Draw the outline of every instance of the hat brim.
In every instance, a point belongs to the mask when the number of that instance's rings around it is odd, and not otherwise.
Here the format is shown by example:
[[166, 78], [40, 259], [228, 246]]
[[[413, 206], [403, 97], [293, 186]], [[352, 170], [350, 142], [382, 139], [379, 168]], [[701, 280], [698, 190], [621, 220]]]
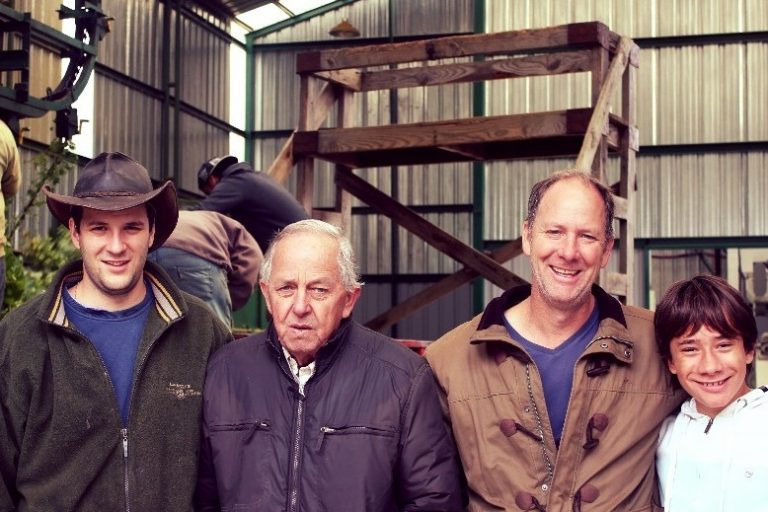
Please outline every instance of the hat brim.
[[175, 185], [170, 181], [166, 181], [162, 186], [146, 194], [106, 194], [99, 196], [76, 197], [59, 194], [55, 192], [47, 186], [43, 187], [43, 192], [46, 197], [47, 206], [56, 219], [66, 227], [71, 217], [71, 208], [74, 206], [102, 211], [120, 211], [144, 204], [151, 204], [156, 213], [154, 242], [149, 250], [153, 250], [163, 245], [175, 228], [178, 220], [178, 206]]

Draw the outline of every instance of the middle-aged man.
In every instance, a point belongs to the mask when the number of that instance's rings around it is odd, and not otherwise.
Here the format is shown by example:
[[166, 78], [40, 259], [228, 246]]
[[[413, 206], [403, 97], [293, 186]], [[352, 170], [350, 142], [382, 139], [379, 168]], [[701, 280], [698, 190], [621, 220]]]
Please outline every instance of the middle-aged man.
[[443, 336], [427, 349], [427, 356], [441, 387], [469, 487], [471, 511], [525, 510], [552, 511], [657, 511], [657, 486], [654, 471], [654, 456], [660, 424], [683, 400], [676, 394], [656, 348], [651, 312], [633, 307], [625, 307], [594, 283], [601, 268], [606, 267], [613, 244], [613, 202], [609, 190], [594, 178], [577, 171], [563, 171], [538, 182], [531, 191], [522, 239], [524, 253], [529, 257], [532, 270], [532, 284], [511, 289], [490, 302], [483, 313]]
[[199, 452], [202, 390], [207, 362], [213, 352], [231, 338], [228, 330], [200, 300], [179, 291], [163, 271], [146, 260], [148, 251], [161, 245], [174, 229], [178, 213], [175, 189], [169, 181], [154, 191], [147, 169], [121, 153], [101, 153], [82, 169], [72, 197], [44, 189], [49, 209], [58, 220], [68, 225], [72, 241], [83, 257], [63, 268], [47, 291], [8, 314], [0, 326], [0, 511], [94, 511], [172, 512], [192, 510]]
[[448, 512], [464, 510], [459, 465], [450, 433], [443, 417], [434, 378], [425, 360], [390, 339], [360, 326], [349, 318], [361, 291], [349, 241], [333, 226], [314, 219], [288, 225], [275, 239], [265, 255], [260, 285], [273, 320], [266, 332], [232, 343], [216, 354], [209, 366], [204, 393], [204, 439], [197, 500], [199, 510], [320, 511], [347, 512], [432, 511]]

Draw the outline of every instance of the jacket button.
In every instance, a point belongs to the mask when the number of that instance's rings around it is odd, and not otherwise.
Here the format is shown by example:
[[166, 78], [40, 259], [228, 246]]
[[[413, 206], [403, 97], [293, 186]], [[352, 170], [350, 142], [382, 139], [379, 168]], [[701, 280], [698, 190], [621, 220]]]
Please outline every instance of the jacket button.
[[600, 346], [605, 349], [608, 348], [608, 343], [604, 341], [602, 342], [601, 342]]
[[584, 484], [578, 492], [582, 501], [589, 503], [594, 502], [598, 498], [600, 493], [596, 487], [590, 484]]
[[534, 505], [536, 502], [535, 498], [529, 493], [520, 491], [516, 494], [515, 499], [515, 504], [522, 510], [532, 510], [536, 507]]
[[501, 351], [497, 351], [494, 355], [495, 360], [498, 365], [502, 364], [506, 359], [507, 358], [507, 354], [505, 352]]
[[517, 432], [517, 427], [514, 420], [509, 419], [505, 419], [500, 422], [500, 429], [505, 436], [509, 437], [513, 435]]

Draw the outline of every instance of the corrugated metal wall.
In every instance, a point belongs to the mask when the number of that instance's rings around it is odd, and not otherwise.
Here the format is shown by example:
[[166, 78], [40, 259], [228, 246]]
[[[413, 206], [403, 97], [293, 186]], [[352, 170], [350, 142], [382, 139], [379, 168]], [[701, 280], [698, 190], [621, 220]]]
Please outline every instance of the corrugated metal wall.
[[[120, 151], [130, 155], [145, 165], [155, 179], [174, 177], [181, 188], [197, 192], [196, 171], [202, 162], [213, 156], [227, 153], [229, 148], [229, 52], [231, 41], [225, 30], [229, 22], [199, 8], [170, 9], [164, 2], [144, 0], [103, 0], [102, 11], [113, 19], [110, 33], [99, 43], [97, 70], [91, 77], [94, 88], [94, 111], [92, 119], [85, 119], [94, 129], [94, 151]], [[26, 140], [21, 149], [23, 162], [21, 192], [11, 206], [11, 214], [18, 214], [35, 171], [34, 156], [54, 138], [54, 112], [37, 119], [22, 119], [20, 123]], [[44, 47], [32, 46], [30, 93], [40, 97], [57, 84], [62, 73], [60, 56]], [[33, 19], [59, 30], [62, 26], [57, 13], [58, 3], [20, 0], [13, 7], [18, 11], [31, 13]], [[54, 222], [44, 205], [26, 218], [22, 231], [32, 234], [47, 233]], [[76, 172], [62, 180], [56, 189], [66, 193], [72, 190], [77, 176]], [[162, 129], [164, 112], [168, 120], [167, 130]], [[10, 74], [10, 81], [18, 80], [19, 73]]]
[[[181, 188], [196, 191], [196, 171], [200, 164], [211, 157], [228, 153], [229, 143], [229, 52], [230, 40], [222, 30], [226, 22], [200, 10], [193, 11], [172, 9], [164, 3], [141, 0], [104, 0], [102, 10], [114, 19], [112, 32], [105, 38], [100, 48], [99, 67], [95, 78], [96, 90], [95, 116], [100, 126], [94, 145], [96, 151], [121, 150], [145, 164], [156, 178], [173, 177]], [[167, 118], [167, 129], [163, 130], [163, 117]]]
[[[677, 41], [644, 39], [638, 75], [638, 125], [643, 147], [662, 145], [750, 142], [768, 142], [768, 125], [764, 118], [768, 108], [768, 73], [764, 64], [768, 59], [768, 41], [716, 42], [718, 33], [768, 30], [767, 2], [695, 1], [678, 2], [638, 1], [512, 1], [487, 3], [488, 32], [502, 31], [594, 20], [604, 21], [614, 31], [633, 37], [653, 37], [707, 34], [712, 40]], [[766, 217], [763, 198], [765, 189], [754, 186], [766, 181], [766, 151], [733, 152], [713, 151], [705, 153], [644, 155], [641, 149], [638, 160], [637, 237], [682, 237], [765, 236]], [[488, 85], [488, 114], [582, 107], [589, 102], [589, 85], [585, 74], [573, 76], [502, 81]], [[532, 183], [549, 170], [571, 165], [567, 160], [522, 164], [525, 174], [516, 177], [518, 164], [494, 163], [490, 168], [511, 168], [509, 172], [488, 172], [489, 196], [485, 236], [492, 240], [518, 236], [526, 197]]]
[[[327, 32], [344, 18], [360, 30], [362, 39], [368, 39], [443, 33], [473, 32], [474, 1], [466, 0], [437, 0], [414, 2], [407, 0], [362, 0], [256, 39], [254, 60], [256, 72], [254, 115], [256, 133], [255, 165], [265, 168], [269, 166], [286, 138], [268, 132], [278, 130], [288, 131], [294, 128], [298, 119], [298, 78], [295, 74], [296, 54], [313, 49], [316, 42], [334, 40]], [[427, 285], [417, 279], [431, 279], [430, 275], [451, 273], [459, 268], [454, 261], [401, 228], [395, 229], [386, 217], [374, 213], [356, 200], [353, 207], [363, 208], [354, 215], [351, 236], [364, 275], [371, 277], [355, 312], [356, 318], [365, 321], [390, 308], [392, 304], [411, 295]], [[465, 164], [448, 164], [437, 166], [403, 166], [396, 169], [378, 168], [361, 170], [357, 173], [383, 191], [407, 205], [434, 208], [423, 213], [425, 217], [466, 242], [472, 241], [472, 166]], [[472, 87], [464, 84], [457, 86], [400, 90], [393, 95], [387, 91], [356, 95], [354, 100], [355, 126], [390, 125], [394, 114], [401, 123], [471, 117]], [[452, 326], [457, 319], [471, 316], [471, 288], [464, 287], [399, 325], [394, 333], [402, 338], [431, 339]], [[333, 204], [335, 190], [330, 166], [320, 163], [317, 167], [315, 205], [326, 208]], [[444, 211], [446, 206], [470, 206], [462, 211]], [[393, 274], [400, 277], [401, 284], [392, 284]], [[327, 125], [335, 125], [334, 118]]]

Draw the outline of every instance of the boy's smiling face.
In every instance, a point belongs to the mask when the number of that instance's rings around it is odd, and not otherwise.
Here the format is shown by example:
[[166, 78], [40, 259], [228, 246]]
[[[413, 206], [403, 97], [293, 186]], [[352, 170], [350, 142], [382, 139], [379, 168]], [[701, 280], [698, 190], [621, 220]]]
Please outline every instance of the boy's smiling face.
[[728, 338], [704, 325], [696, 332], [687, 331], [684, 335], [672, 339], [670, 346], [670, 357], [668, 364], [670, 371], [676, 375], [682, 387], [695, 399], [697, 410], [710, 417], [714, 417], [728, 405], [749, 391], [746, 381], [747, 365], [753, 361], [754, 351], [746, 352], [742, 337]]

